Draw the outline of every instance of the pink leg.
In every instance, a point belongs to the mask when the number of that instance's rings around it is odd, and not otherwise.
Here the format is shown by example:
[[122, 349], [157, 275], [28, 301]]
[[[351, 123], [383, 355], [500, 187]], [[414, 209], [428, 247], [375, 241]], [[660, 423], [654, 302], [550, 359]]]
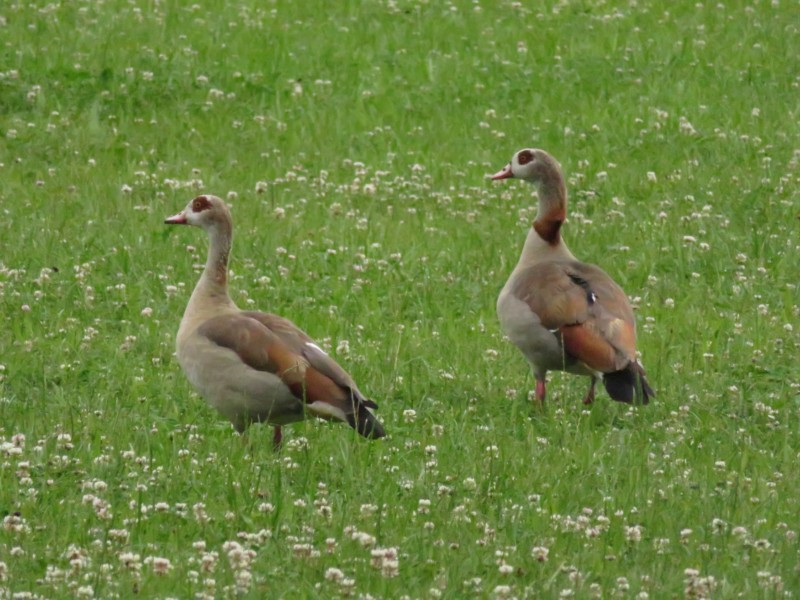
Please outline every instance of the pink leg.
[[546, 383], [544, 379], [538, 379], [537, 377], [535, 388], [535, 396], [540, 405], [544, 404], [546, 393]]
[[280, 451], [282, 444], [282, 433], [281, 426], [274, 426], [273, 443], [273, 447], [275, 451]]
[[594, 402], [595, 396], [595, 389], [597, 378], [593, 376], [591, 378], [590, 386], [583, 401], [583, 405], [590, 405]]

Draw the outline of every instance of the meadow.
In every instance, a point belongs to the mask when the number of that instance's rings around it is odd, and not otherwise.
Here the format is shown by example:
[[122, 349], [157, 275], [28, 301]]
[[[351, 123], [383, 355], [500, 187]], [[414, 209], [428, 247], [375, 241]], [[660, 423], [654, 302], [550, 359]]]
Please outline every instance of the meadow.
[[[270, 0], [83, 0], [56, 2], [8, 0], [0, 12], [0, 598], [784, 598], [800, 594], [800, 235], [800, 8], [795, 0], [660, 3], [637, 0], [441, 0]], [[345, 366], [378, 406], [389, 437], [370, 443], [345, 425], [311, 420], [284, 428], [284, 450], [272, 452], [270, 427], [252, 427], [247, 444], [190, 388], [174, 357], [174, 335], [207, 251], [203, 232], [162, 224], [200, 192], [227, 198], [235, 221], [231, 286], [236, 304], [290, 317]], [[537, 204], [530, 185], [488, 180], [521, 147], [544, 147], [563, 165], [571, 201], [563, 235], [578, 258], [600, 265], [626, 290], [636, 308], [640, 353], [657, 396], [647, 408], [614, 404], [602, 389], [590, 407], [581, 405], [586, 379], [551, 373], [544, 411], [530, 401], [534, 380], [522, 355], [501, 335], [494, 300], [518, 257]]]

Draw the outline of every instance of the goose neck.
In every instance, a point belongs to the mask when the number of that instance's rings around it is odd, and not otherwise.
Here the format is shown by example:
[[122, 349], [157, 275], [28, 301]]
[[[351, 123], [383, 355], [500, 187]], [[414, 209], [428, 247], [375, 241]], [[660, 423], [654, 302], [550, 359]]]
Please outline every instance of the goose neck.
[[555, 175], [538, 183], [539, 206], [536, 218], [533, 224], [533, 228], [543, 240], [553, 247], [561, 243], [560, 228], [566, 218], [567, 206], [567, 199], [566, 188], [561, 177]]
[[232, 228], [230, 223], [220, 222], [214, 224], [209, 230], [209, 247], [207, 259], [202, 275], [196, 286], [190, 301], [190, 305], [198, 303], [203, 304], [232, 305], [228, 292], [228, 264], [232, 243]]

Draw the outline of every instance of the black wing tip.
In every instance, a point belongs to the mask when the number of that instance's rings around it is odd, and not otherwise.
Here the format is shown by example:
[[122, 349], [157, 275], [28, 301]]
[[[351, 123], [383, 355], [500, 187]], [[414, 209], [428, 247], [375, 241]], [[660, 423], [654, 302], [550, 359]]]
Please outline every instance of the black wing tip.
[[364, 404], [360, 404], [355, 412], [347, 415], [347, 419], [350, 426], [356, 430], [362, 436], [369, 439], [379, 439], [385, 437], [386, 433], [382, 425]]
[[643, 405], [648, 405], [651, 398], [656, 396], [648, 382], [643, 368], [637, 363], [631, 363], [624, 369], [603, 375], [603, 384], [612, 400], [629, 404], [637, 403]]

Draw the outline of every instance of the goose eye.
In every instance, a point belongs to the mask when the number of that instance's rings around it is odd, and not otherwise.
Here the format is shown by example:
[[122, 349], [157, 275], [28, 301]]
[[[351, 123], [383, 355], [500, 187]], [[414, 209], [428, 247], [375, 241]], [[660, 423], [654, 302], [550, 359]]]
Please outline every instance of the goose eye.
[[532, 152], [528, 150], [523, 150], [525, 151], [520, 152], [517, 158], [519, 165], [523, 165], [527, 164], [532, 161], [534, 157]]
[[192, 211], [198, 213], [211, 208], [211, 204], [206, 196], [197, 196], [192, 202]]

